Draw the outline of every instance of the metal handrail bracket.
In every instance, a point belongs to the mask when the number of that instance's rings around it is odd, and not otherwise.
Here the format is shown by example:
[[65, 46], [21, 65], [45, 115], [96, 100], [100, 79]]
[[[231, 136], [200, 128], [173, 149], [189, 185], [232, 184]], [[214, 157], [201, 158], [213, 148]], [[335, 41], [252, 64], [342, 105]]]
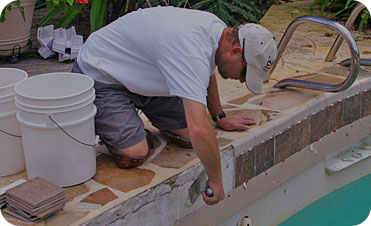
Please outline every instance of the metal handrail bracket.
[[299, 25], [306, 23], [321, 25], [338, 31], [343, 39], [347, 42], [351, 55], [351, 69], [349, 74], [346, 79], [342, 82], [338, 84], [330, 84], [314, 82], [307, 81], [303, 80], [291, 79], [285, 79], [278, 82], [275, 86], [277, 88], [282, 88], [288, 86], [310, 89], [315, 90], [319, 90], [329, 92], [339, 92], [345, 90], [353, 84], [357, 77], [360, 67], [360, 55], [358, 46], [352, 35], [348, 29], [342, 25], [336, 22], [325, 19], [312, 16], [303, 16], [297, 18], [290, 23], [278, 45], [278, 49], [277, 56], [276, 60], [270, 72], [264, 77], [264, 81], [268, 81], [274, 71], [276, 67], [278, 62], [282, 56], [285, 49], [294, 32]]

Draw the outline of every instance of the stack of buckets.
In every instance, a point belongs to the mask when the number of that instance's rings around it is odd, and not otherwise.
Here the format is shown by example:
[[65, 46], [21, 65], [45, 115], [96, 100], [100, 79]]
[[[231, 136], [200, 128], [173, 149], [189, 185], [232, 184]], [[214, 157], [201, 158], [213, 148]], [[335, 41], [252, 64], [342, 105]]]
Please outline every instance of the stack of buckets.
[[93, 102], [95, 98], [95, 92], [93, 88], [94, 83], [92, 79], [84, 75], [72, 73], [50, 73], [31, 77], [23, 80], [15, 86], [15, 104], [18, 109], [16, 117], [20, 125], [23, 143], [24, 155], [28, 178], [40, 177], [60, 186], [64, 187], [79, 184], [93, 177], [96, 172], [96, 155], [95, 148], [96, 140], [94, 124], [94, 117], [96, 113], [96, 108]]
[[0, 176], [7, 176], [21, 171], [25, 169], [25, 163], [22, 143], [20, 126], [16, 119], [17, 109], [15, 105], [15, 92], [14, 88], [16, 84], [28, 77], [27, 73], [21, 70], [16, 69], [0, 68], [0, 138]]

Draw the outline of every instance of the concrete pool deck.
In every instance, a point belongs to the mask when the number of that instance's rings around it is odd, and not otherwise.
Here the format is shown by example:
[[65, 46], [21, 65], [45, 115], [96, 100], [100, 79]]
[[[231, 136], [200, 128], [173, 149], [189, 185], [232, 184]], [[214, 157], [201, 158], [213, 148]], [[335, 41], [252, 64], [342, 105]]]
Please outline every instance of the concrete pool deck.
[[[293, 88], [282, 90], [272, 86], [281, 79], [298, 75], [309, 80], [333, 83], [338, 83], [345, 79], [350, 69], [336, 64], [349, 56], [349, 51], [344, 43], [337, 54], [335, 62], [324, 62], [325, 57], [337, 33], [329, 29], [313, 25], [302, 25], [296, 31], [269, 82], [265, 84], [263, 94], [255, 95], [249, 92], [244, 85], [234, 81], [218, 78], [219, 91], [227, 115], [245, 114], [256, 119], [258, 123], [246, 132], [228, 132], [215, 128], [221, 152], [224, 183], [226, 194], [231, 194], [242, 187], [244, 182], [249, 181], [249, 194], [254, 194], [242, 204], [247, 205], [302, 171], [331, 152], [329, 149], [316, 155], [309, 149], [311, 144], [319, 147], [334, 135], [334, 130], [347, 131], [357, 128], [357, 134], [345, 138], [352, 142], [371, 133], [371, 67], [361, 66], [357, 81], [346, 91], [336, 94], [328, 94], [324, 92]], [[63, 211], [35, 225], [148, 225], [160, 225], [181, 224], [186, 215], [192, 215], [196, 212], [219, 210], [229, 198], [214, 207], [207, 207], [200, 198], [191, 208], [185, 206], [188, 195], [187, 190], [203, 168], [193, 150], [178, 148], [170, 144], [160, 154], [149, 163], [132, 170], [124, 170], [116, 168], [110, 156], [103, 154], [97, 157], [97, 174], [90, 180], [80, 185], [66, 188], [66, 194], [69, 201]], [[279, 41], [290, 22], [298, 16], [313, 14], [309, 10], [310, 0], [273, 5], [261, 21], [262, 25], [267, 27]], [[26, 59], [11, 65], [0, 62], [0, 67], [12, 67], [27, 71], [30, 76], [45, 73], [60, 71], [69, 72], [73, 64], [58, 63], [56, 59], [47, 60], [37, 59]], [[362, 58], [371, 58], [371, 41], [369, 37], [355, 33]], [[0, 178], [0, 188], [19, 179], [27, 179], [27, 175], [24, 171], [17, 174]], [[3, 215], [13, 224], [32, 225], [17, 220], [5, 214]], [[217, 217], [209, 222], [212, 226], [222, 221]], [[146, 127], [155, 131], [147, 120]], [[276, 181], [274, 185], [267, 181]], [[159, 138], [158, 146], [163, 141]], [[304, 163], [298, 164], [299, 159]]]

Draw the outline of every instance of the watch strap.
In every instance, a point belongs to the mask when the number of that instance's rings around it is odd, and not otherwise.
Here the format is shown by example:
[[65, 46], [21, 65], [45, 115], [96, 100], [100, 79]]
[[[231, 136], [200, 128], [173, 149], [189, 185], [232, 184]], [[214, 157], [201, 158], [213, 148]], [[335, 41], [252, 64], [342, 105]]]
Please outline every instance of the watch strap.
[[221, 120], [221, 119], [226, 117], [226, 113], [223, 111], [222, 110], [221, 114], [217, 115], [218, 116], [213, 116], [212, 119], [214, 122]]

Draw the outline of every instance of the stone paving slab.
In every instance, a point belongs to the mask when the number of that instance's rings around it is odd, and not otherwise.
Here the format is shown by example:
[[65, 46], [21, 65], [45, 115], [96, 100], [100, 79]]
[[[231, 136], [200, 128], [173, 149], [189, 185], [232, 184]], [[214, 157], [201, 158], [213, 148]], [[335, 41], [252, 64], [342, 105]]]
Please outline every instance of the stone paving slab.
[[29, 75], [29, 77], [36, 75], [55, 72], [69, 72], [72, 70], [73, 62], [63, 63], [59, 63], [57, 58], [47, 59], [47, 60], [40, 58], [21, 58], [18, 63], [14, 64], [9, 63], [4, 60], [0, 63], [0, 67], [3, 68], [17, 68], [26, 71]]
[[[295, 34], [289, 44], [270, 81], [263, 86], [263, 95], [255, 95], [249, 92], [244, 84], [230, 80], [222, 80], [218, 75], [219, 91], [222, 102], [233, 115], [233, 111], [244, 112], [254, 112], [256, 118], [262, 119], [260, 125], [252, 127], [249, 131], [241, 132], [227, 132], [216, 128], [217, 137], [221, 144], [222, 160], [225, 189], [228, 193], [244, 181], [246, 176], [255, 177], [256, 171], [239, 175], [234, 172], [235, 168], [249, 168], [244, 166], [253, 159], [258, 158], [259, 165], [258, 170], [263, 172], [268, 167], [279, 162], [291, 153], [281, 152], [275, 160], [272, 154], [269, 136], [274, 135], [274, 127], [272, 123], [285, 117], [300, 118], [296, 115], [308, 102], [325, 97], [323, 92], [292, 88], [281, 90], [272, 87], [278, 80], [296, 75], [303, 76], [325, 82], [342, 79], [347, 75], [348, 69], [336, 64], [348, 56], [346, 46], [340, 49], [335, 62], [325, 63], [323, 60], [336, 36], [334, 32], [314, 26], [302, 26]], [[194, 150], [180, 150], [170, 145], [156, 158], [150, 163], [130, 172], [120, 171], [114, 167], [111, 157], [105, 155], [99, 156], [100, 169], [99, 176], [120, 174], [120, 178], [131, 180], [136, 177], [144, 176], [149, 182], [133, 189], [117, 189], [119, 185], [113, 185], [105, 179], [98, 180], [92, 179], [81, 185], [66, 188], [66, 195], [69, 201], [62, 212], [36, 225], [86, 225], [104, 225], [117, 222], [116, 226], [124, 222], [136, 222], [129, 216], [142, 216], [143, 220], [147, 219], [146, 215], [140, 208], [145, 207], [155, 211], [156, 216], [150, 216], [155, 219], [161, 219], [165, 222], [173, 222], [182, 218], [183, 214], [189, 214], [205, 204], [198, 199], [193, 208], [181, 211], [182, 201], [187, 198], [186, 190], [200, 171], [199, 159], [194, 158]], [[314, 13], [308, 10], [312, 0], [301, 0], [272, 6], [260, 23], [269, 28], [279, 41], [289, 23], [298, 16]], [[9, 64], [0, 61], [0, 67], [13, 67], [27, 71], [32, 76], [42, 73], [70, 71], [73, 63], [59, 63], [56, 58], [47, 60], [39, 59], [23, 59], [16, 64]], [[252, 150], [254, 157], [242, 155], [235, 161], [231, 147], [237, 148], [236, 144], [247, 137], [254, 137], [253, 148], [256, 140], [268, 139], [266, 144], [258, 146]], [[293, 127], [292, 137], [306, 136], [309, 142], [310, 137], [309, 128], [310, 118]], [[89, 205], [81, 201], [93, 194], [101, 194], [109, 196], [101, 199], [110, 201], [102, 205]], [[361, 38], [357, 42], [363, 56], [371, 57], [371, 41], [367, 38]], [[21, 178], [27, 179], [26, 171], [14, 175], [0, 178], [0, 187], [11, 183]], [[370, 76], [371, 67], [361, 67], [359, 79]], [[170, 208], [173, 215], [163, 219], [164, 214], [162, 208]], [[164, 194], [176, 203], [172, 207], [169, 202], [161, 199]], [[169, 164], [165, 162], [178, 157], [177, 164]], [[299, 149], [305, 144], [296, 142], [292, 145]], [[276, 102], [291, 104], [289, 109], [284, 107]], [[146, 119], [145, 124], [149, 129], [155, 130]], [[112, 192], [106, 193], [97, 192], [106, 188]], [[313, 73], [324, 74], [324, 76], [308, 75]], [[269, 115], [269, 111], [278, 115]], [[153, 176], [148, 178], [148, 172]], [[14, 222], [13, 218], [5, 216]], [[112, 200], [111, 196], [118, 197]], [[365, 102], [370, 99], [364, 98]], [[154, 220], [153, 225], [157, 225]]]

